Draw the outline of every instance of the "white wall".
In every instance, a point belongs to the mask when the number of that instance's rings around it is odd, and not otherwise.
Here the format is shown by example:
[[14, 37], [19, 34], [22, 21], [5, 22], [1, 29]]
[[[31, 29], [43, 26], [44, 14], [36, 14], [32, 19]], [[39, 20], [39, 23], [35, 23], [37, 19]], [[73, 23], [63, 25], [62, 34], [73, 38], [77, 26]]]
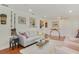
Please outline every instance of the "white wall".
[[[16, 11], [15, 14], [16, 12], [16, 30], [19, 31], [26, 31], [27, 27], [29, 26], [28, 23], [29, 23], [28, 20], [28, 15], [27, 17], [26, 13], [24, 13]], [[26, 24], [19, 24], [18, 21], [18, 16], [21, 16], [26, 18]]]
[[78, 18], [74, 17], [76, 18], [70, 17], [69, 19], [65, 19], [64, 21], [64, 19], [60, 21], [60, 30], [62, 33], [63, 34], [67, 37], [67, 36], [70, 37], [75, 37], [77, 33], [77, 31], [79, 28], [79, 23], [77, 22], [79, 22]]
[[8, 44], [10, 33], [10, 21], [11, 17], [10, 19], [11, 11], [11, 9], [4, 7], [0, 6], [0, 15], [2, 13], [7, 15], [7, 23], [3, 25], [1, 23], [0, 26], [0, 47], [1, 49], [8, 46]]

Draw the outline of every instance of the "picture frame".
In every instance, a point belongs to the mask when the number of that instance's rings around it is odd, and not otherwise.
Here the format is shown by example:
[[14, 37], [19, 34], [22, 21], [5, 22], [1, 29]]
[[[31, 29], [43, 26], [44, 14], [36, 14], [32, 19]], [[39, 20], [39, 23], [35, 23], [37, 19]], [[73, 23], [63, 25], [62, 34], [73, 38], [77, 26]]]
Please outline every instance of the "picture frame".
[[57, 29], [58, 31], [59, 27], [59, 21], [52, 21], [52, 29]]
[[26, 18], [21, 16], [18, 16], [18, 24], [26, 24]]
[[35, 27], [35, 18], [33, 17], [29, 17], [30, 25], [30, 27]]
[[44, 28], [42, 27], [47, 28], [48, 27], [48, 23], [47, 20], [40, 20], [40, 28]]
[[44, 21], [42, 20], [40, 20], [40, 28], [44, 27]]
[[6, 24], [7, 20], [7, 15], [5, 14], [0, 14], [0, 24]]

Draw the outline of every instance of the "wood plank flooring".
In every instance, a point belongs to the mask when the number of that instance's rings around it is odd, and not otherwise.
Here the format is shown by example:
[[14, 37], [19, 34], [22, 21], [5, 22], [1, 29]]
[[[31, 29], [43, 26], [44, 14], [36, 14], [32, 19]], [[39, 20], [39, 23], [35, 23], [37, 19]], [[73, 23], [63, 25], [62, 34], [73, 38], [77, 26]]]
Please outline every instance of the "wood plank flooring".
[[1, 50], [0, 49], [0, 54], [19, 54], [21, 53], [19, 51], [24, 48], [20, 46], [19, 48], [16, 48], [13, 50], [10, 48], [5, 49]]

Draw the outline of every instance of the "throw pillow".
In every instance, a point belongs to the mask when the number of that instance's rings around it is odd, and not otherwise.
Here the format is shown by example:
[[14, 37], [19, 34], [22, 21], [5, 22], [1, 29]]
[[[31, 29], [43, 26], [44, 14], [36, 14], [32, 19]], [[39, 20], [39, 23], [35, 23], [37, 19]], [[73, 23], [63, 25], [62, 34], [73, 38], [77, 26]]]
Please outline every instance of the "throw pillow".
[[28, 37], [28, 36], [24, 31], [24, 35], [27, 39]]
[[23, 33], [20, 32], [19, 31], [20, 35], [26, 36], [24, 37], [28, 38], [28, 36], [24, 31]]

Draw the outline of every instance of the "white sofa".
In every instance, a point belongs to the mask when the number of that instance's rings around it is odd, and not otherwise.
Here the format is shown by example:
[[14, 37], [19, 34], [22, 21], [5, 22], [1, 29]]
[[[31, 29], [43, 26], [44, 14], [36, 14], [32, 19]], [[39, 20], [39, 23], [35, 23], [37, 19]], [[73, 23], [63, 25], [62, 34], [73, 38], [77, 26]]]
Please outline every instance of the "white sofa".
[[30, 37], [26, 38], [25, 36], [19, 34], [19, 38], [20, 46], [21, 44], [24, 48], [25, 47], [29, 45], [39, 41], [43, 39], [44, 38], [38, 35], [36, 34], [38, 33], [32, 32], [28, 32], [28, 36]]

